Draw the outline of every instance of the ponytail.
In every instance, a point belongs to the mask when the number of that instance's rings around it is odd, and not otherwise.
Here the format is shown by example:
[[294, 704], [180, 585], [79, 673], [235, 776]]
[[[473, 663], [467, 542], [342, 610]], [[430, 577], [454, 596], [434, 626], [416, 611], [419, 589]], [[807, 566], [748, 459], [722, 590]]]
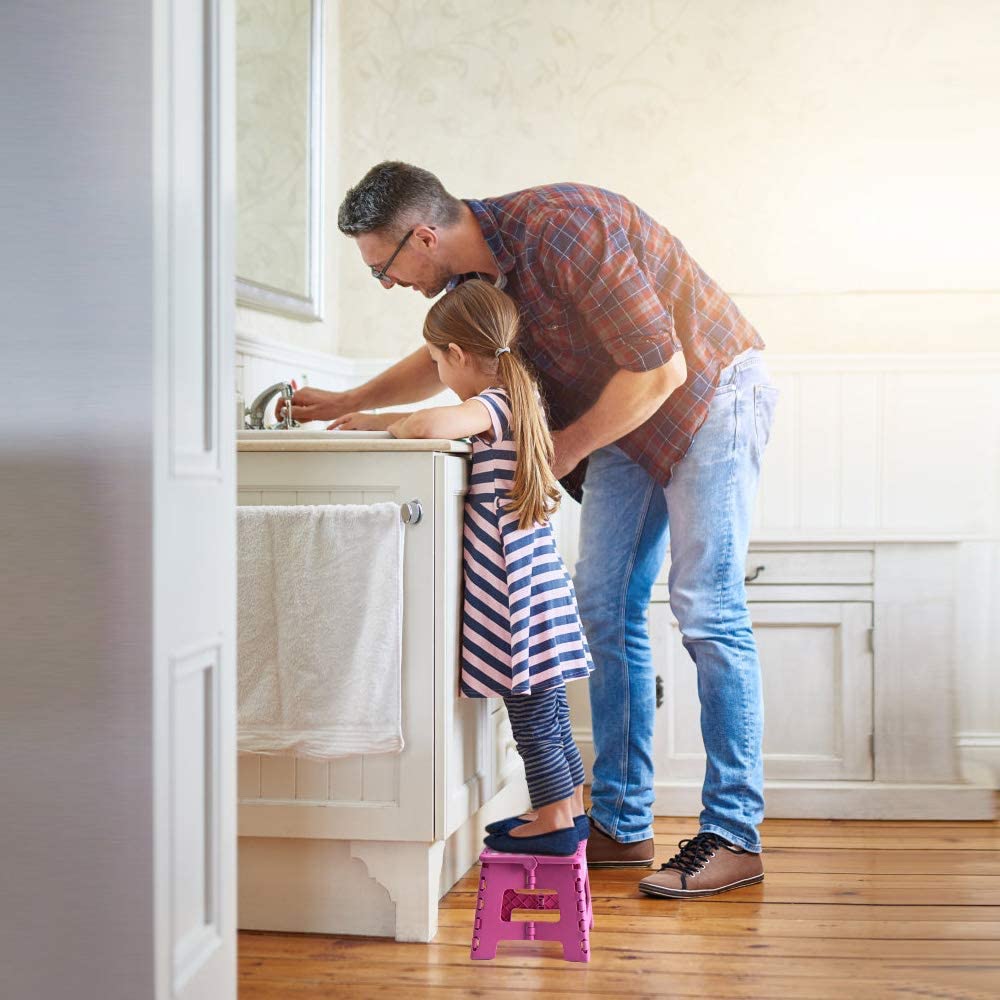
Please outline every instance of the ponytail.
[[553, 443], [536, 396], [537, 390], [533, 379], [518, 356], [511, 352], [505, 352], [498, 357], [498, 370], [510, 398], [512, 417], [511, 431], [516, 448], [517, 459], [515, 467], [514, 483], [509, 495], [508, 510], [518, 514], [518, 528], [523, 529], [529, 528], [537, 522], [547, 521], [558, 508], [561, 499], [551, 467], [554, 455]]
[[514, 481], [505, 509], [518, 515], [518, 527], [523, 530], [546, 520], [558, 509], [561, 496], [551, 469], [554, 447], [539, 401], [536, 383], [517, 351], [518, 311], [513, 299], [487, 282], [474, 278], [459, 285], [436, 302], [425, 319], [423, 334], [426, 341], [445, 351], [450, 342], [479, 357], [485, 369], [494, 364], [498, 379], [507, 389], [511, 406], [511, 431], [517, 454]]

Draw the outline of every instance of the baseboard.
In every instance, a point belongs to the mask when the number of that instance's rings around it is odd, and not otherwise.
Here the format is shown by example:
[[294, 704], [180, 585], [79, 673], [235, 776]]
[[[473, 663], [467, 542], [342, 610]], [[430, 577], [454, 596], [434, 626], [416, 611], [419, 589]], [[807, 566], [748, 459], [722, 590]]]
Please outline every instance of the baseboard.
[[[964, 781], [956, 784], [765, 780], [766, 815], [771, 818], [987, 820], [994, 818], [994, 793], [1000, 777], [1000, 739], [992, 734], [966, 734], [959, 738], [959, 751]], [[700, 780], [677, 779], [655, 783], [654, 815], [697, 817], [702, 808]], [[594, 753], [591, 731], [579, 729], [574, 734], [586, 771], [588, 784], [592, 781]]]
[[[821, 782], [765, 780], [765, 818], [883, 820], [938, 820], [942, 821], [991, 820], [995, 819], [995, 793], [990, 783], [962, 782], [939, 784], [839, 781]], [[702, 809], [700, 781], [655, 782], [654, 815], [697, 817]]]
[[960, 764], [964, 775], [988, 773], [993, 788], [1000, 791], [1000, 733], [990, 733], [960, 732], [957, 736], [957, 742]]

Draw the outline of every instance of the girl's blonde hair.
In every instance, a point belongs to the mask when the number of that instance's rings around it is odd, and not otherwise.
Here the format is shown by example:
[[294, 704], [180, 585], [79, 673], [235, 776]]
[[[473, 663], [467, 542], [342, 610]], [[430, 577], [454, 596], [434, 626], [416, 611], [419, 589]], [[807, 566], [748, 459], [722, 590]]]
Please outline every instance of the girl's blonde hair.
[[[435, 303], [424, 321], [423, 336], [427, 342], [446, 353], [451, 343], [474, 356], [485, 373], [495, 375], [509, 395], [512, 414], [512, 432], [517, 454], [514, 482], [506, 509], [518, 513], [518, 528], [525, 529], [540, 521], [545, 521], [559, 508], [560, 496], [551, 467], [554, 454], [553, 443], [537, 398], [536, 383], [517, 352], [518, 307], [510, 297], [484, 280], [474, 279], [462, 283]], [[511, 348], [497, 357], [496, 352], [502, 348]]]

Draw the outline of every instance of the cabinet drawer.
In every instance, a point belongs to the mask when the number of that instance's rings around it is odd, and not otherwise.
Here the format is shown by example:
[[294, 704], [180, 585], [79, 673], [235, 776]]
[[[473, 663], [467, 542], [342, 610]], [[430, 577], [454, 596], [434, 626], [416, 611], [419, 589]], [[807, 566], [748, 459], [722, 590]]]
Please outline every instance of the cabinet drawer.
[[869, 584], [873, 582], [873, 570], [874, 560], [872, 550], [815, 550], [759, 549], [752, 548], [748, 554], [745, 574], [755, 585], [778, 584]]
[[[874, 552], [870, 549], [838, 549], [834, 550], [769, 548], [751, 548], [746, 561], [745, 576], [754, 587], [773, 585], [869, 585], [873, 583], [874, 565]], [[668, 556], [657, 580], [658, 584], [667, 584], [670, 561]]]

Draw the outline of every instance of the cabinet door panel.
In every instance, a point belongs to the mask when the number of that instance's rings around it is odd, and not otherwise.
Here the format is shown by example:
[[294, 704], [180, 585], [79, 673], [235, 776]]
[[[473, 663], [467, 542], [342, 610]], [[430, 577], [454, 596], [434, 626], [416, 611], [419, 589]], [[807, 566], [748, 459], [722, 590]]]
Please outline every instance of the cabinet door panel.
[[321, 763], [288, 756], [241, 755], [240, 836], [285, 836], [411, 840], [432, 840], [435, 834], [434, 779], [435, 734], [434, 625], [435, 570], [436, 492], [433, 453], [319, 452], [258, 451], [238, 453], [239, 504], [368, 504], [388, 500], [402, 502], [417, 498], [423, 503], [424, 516], [420, 522], [407, 526], [405, 538], [402, 688], [404, 750], [398, 755], [358, 755]]
[[[870, 603], [751, 602], [750, 609], [761, 660], [764, 696], [764, 740], [765, 774], [768, 779], [816, 779], [869, 780], [873, 777], [870, 735], [872, 728], [872, 655], [868, 644], [873, 612]], [[664, 701], [657, 713], [655, 760], [657, 777], [700, 778], [705, 772], [695, 665], [682, 645], [679, 629], [667, 603], [650, 605], [650, 630], [657, 672], [664, 680]]]

